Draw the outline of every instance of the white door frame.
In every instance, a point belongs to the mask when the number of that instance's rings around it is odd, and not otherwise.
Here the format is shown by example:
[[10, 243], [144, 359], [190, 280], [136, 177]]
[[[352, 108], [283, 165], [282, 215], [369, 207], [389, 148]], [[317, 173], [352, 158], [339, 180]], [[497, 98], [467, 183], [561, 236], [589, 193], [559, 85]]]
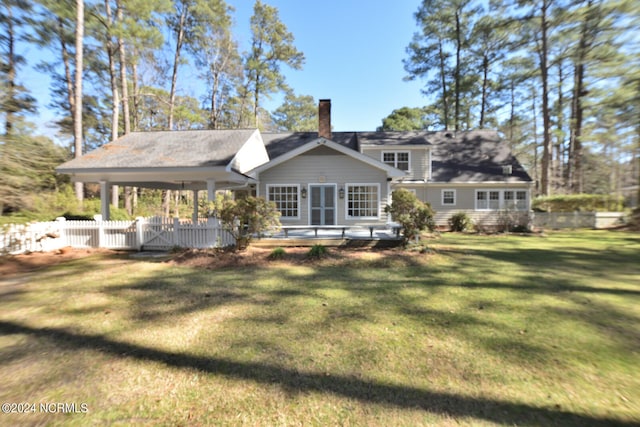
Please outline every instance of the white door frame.
[[319, 225], [336, 225], [337, 223], [338, 212], [337, 189], [337, 184], [331, 183], [323, 183], [319, 184], [309, 184], [308, 209], [308, 224], [312, 226], [313, 205], [312, 207], [313, 193], [313, 187], [322, 188], [333, 188], [333, 206], [332, 208], [334, 213], [333, 218], [333, 224], [326, 224], [325, 212], [329, 209], [332, 209], [325, 206], [324, 199], [326, 194], [324, 190], [321, 191], [321, 202], [323, 205], [319, 207], [321, 210], [321, 220], [322, 224], [316, 224]]

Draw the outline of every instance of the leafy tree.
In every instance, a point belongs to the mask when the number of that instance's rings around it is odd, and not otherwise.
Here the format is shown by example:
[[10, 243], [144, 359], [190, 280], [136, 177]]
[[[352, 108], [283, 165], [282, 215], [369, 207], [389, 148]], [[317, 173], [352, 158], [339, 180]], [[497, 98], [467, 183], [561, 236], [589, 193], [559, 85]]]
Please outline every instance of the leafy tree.
[[401, 107], [401, 108], [393, 110], [390, 115], [382, 119], [382, 125], [376, 129], [379, 131], [411, 131], [424, 130], [428, 128], [428, 123], [425, 119], [426, 110], [423, 108], [419, 108]]
[[309, 95], [304, 95], [296, 96], [293, 92], [289, 92], [285, 97], [283, 104], [272, 113], [273, 122], [277, 129], [281, 131], [290, 131], [295, 132], [312, 131], [317, 130], [318, 124], [318, 110], [314, 98]]
[[294, 69], [301, 69], [305, 59], [303, 54], [294, 45], [294, 37], [280, 20], [277, 8], [264, 4], [259, 0], [254, 4], [254, 12], [251, 18], [251, 47], [244, 61], [245, 77], [246, 81], [245, 88], [245, 96], [253, 95], [253, 115], [255, 126], [260, 125], [258, 120], [261, 102], [263, 97], [267, 97], [276, 92], [288, 89], [284, 76], [280, 69], [281, 65], [286, 65]]
[[[143, 87], [142, 90], [146, 95], [140, 100], [139, 111], [139, 128], [144, 131], [161, 130], [165, 128], [170, 112], [170, 107], [166, 100], [169, 94], [166, 90], [154, 87]], [[173, 109], [173, 115], [174, 129], [178, 130], [197, 129], [203, 129], [207, 127], [206, 111], [202, 110], [197, 99], [187, 96], [177, 96], [175, 99], [175, 105]]]
[[391, 215], [394, 221], [398, 223], [402, 226], [402, 233], [405, 244], [414, 238], [418, 238], [420, 232], [427, 230], [431, 231], [435, 229], [434, 212], [429, 204], [421, 201], [417, 198], [415, 194], [405, 189], [399, 189], [392, 192], [392, 204], [385, 207], [385, 212]]
[[55, 172], [54, 168], [67, 159], [68, 153], [47, 138], [32, 135], [33, 131], [28, 124], [21, 122], [14, 122], [12, 134], [4, 136], [0, 142], [0, 215], [8, 211], [13, 211], [30, 208], [41, 191], [57, 189], [59, 176]]
[[213, 205], [209, 207], [210, 215], [214, 216], [220, 220], [224, 229], [232, 235], [236, 241], [236, 250], [245, 249], [249, 244], [253, 236], [263, 233], [272, 229], [280, 227], [280, 213], [277, 209], [275, 203], [270, 202], [263, 198], [251, 196], [235, 200], [228, 196], [219, 195]]

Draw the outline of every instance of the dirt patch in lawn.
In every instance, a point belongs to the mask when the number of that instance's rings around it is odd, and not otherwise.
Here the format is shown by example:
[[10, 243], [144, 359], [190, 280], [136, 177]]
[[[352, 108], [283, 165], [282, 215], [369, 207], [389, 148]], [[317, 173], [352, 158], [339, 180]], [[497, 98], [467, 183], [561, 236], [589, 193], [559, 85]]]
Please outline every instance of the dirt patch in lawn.
[[[403, 265], [414, 265], [425, 261], [425, 254], [418, 251], [405, 251], [398, 249], [355, 249], [327, 248], [327, 252], [319, 256], [310, 255], [310, 247], [296, 247], [286, 248], [280, 253], [271, 249], [250, 247], [246, 250], [237, 252], [209, 249], [189, 249], [168, 254], [169, 258], [165, 262], [172, 265], [209, 269], [275, 266], [279, 264], [300, 265], [308, 264], [315, 265], [328, 265], [356, 264], [365, 267], [387, 267]], [[75, 249], [71, 247], [52, 252], [36, 252], [25, 254], [4, 256], [0, 257], [0, 278], [7, 278], [14, 275], [35, 271], [51, 266], [77, 259], [97, 254], [114, 255], [122, 254], [122, 252], [104, 249]]]
[[312, 255], [310, 247], [289, 247], [279, 251], [272, 249], [250, 247], [244, 251], [234, 252], [215, 250], [205, 250], [191, 249], [172, 254], [172, 259], [165, 261], [170, 264], [190, 267], [211, 269], [241, 267], [263, 267], [269, 265], [288, 264], [301, 265], [305, 264], [322, 265], [357, 264], [364, 266], [380, 267], [415, 264], [423, 261], [426, 256], [424, 252], [416, 251], [405, 251], [398, 249], [355, 249], [327, 248], [326, 253], [318, 256]]
[[47, 267], [80, 258], [100, 253], [107, 254], [116, 253], [116, 251], [101, 249], [78, 249], [67, 247], [56, 251], [48, 252], [34, 252], [26, 254], [0, 256], [0, 276], [2, 278], [17, 274], [35, 271]]

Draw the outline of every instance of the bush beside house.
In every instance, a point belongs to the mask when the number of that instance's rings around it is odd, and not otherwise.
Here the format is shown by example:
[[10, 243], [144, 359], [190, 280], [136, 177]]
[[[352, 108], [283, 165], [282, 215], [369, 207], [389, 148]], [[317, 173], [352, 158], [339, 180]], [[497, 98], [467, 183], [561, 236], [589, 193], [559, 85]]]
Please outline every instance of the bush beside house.
[[223, 228], [231, 234], [236, 241], [236, 250], [241, 250], [246, 248], [254, 235], [260, 235], [268, 231], [279, 228], [281, 225], [279, 220], [280, 214], [276, 207], [275, 203], [269, 202], [261, 197], [248, 197], [236, 199], [226, 196], [222, 196], [217, 198], [215, 202], [211, 204], [208, 215], [217, 217], [221, 222]]
[[414, 193], [405, 189], [397, 189], [392, 194], [392, 203], [384, 209], [402, 228], [402, 234], [405, 244], [410, 240], [418, 236], [422, 231], [427, 230], [432, 231], [435, 229], [434, 212], [429, 204], [419, 200]]

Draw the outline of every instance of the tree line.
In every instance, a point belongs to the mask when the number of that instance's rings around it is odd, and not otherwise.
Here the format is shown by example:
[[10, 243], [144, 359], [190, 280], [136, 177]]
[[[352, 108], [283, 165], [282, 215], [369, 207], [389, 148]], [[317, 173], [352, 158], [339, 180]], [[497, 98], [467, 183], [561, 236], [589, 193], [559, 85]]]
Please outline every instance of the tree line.
[[409, 80], [420, 79], [424, 82], [424, 93], [432, 101], [423, 108], [400, 108], [384, 119], [381, 129], [434, 129], [461, 130], [490, 128], [500, 130], [527, 162], [531, 173], [539, 184], [538, 194], [595, 192], [606, 193], [620, 191], [621, 187], [639, 183], [629, 180], [635, 171], [637, 177], [640, 157], [640, 40], [637, 35], [640, 24], [640, 4], [633, 0], [510, 0], [482, 2], [467, 0], [423, 0], [415, 15], [417, 30], [406, 50], [404, 65]]
[[[301, 69], [305, 60], [304, 54], [296, 48], [293, 35], [281, 21], [277, 9], [257, 0], [250, 21], [251, 38], [249, 49], [241, 51], [233, 34], [233, 8], [222, 0], [7, 0], [0, 5], [1, 80], [0, 116], [3, 120], [3, 141], [0, 162], [3, 177], [11, 168], [25, 167], [24, 177], [29, 175], [29, 163], [15, 165], [16, 152], [29, 148], [24, 139], [33, 140], [32, 128], [24, 126], [29, 115], [35, 112], [36, 100], [22, 83], [25, 60], [19, 49], [38, 48], [49, 53], [48, 58], [35, 65], [52, 79], [50, 109], [56, 112], [56, 125], [62, 140], [68, 141], [72, 155], [78, 157], [85, 152], [133, 131], [196, 129], [228, 129], [258, 127], [265, 129], [310, 130], [315, 128], [315, 102], [311, 96], [296, 95], [286, 81], [282, 68]], [[179, 94], [178, 87], [187, 63], [197, 71], [201, 92], [195, 96]], [[19, 199], [9, 194], [29, 193], [29, 188], [4, 178], [0, 184], [0, 197], [11, 207], [20, 207]], [[286, 93], [284, 104], [272, 113], [263, 108], [264, 99], [280, 91]], [[50, 157], [48, 173], [61, 161], [61, 155]], [[75, 196], [81, 201], [85, 190], [78, 185]], [[131, 204], [131, 189], [126, 189], [125, 204]], [[116, 206], [118, 192], [116, 188], [113, 193]], [[167, 207], [170, 192], [165, 192]]]
[[[241, 50], [233, 32], [233, 7], [222, 0], [5, 0], [0, 7], [0, 117], [2, 121], [0, 148], [0, 212], [22, 207], [41, 189], [54, 189], [64, 184], [64, 178], [54, 176], [53, 168], [69, 155], [78, 155], [130, 132], [154, 130], [259, 128], [269, 130], [314, 131], [317, 126], [316, 105], [312, 96], [296, 94], [286, 81], [283, 68], [302, 70], [306, 56], [296, 48], [294, 36], [280, 19], [277, 8], [256, 0], [250, 20], [250, 37], [246, 50]], [[640, 159], [640, 60], [637, 31], [640, 26], [640, 8], [634, 0], [510, 0], [484, 2], [467, 0], [423, 0], [415, 14], [417, 27], [413, 40], [408, 41], [404, 65], [408, 79], [422, 79], [429, 104], [419, 108], [401, 107], [382, 120], [381, 130], [436, 129], [460, 130], [489, 128], [501, 130], [539, 184], [538, 194], [619, 191], [629, 180]], [[46, 53], [36, 67], [52, 79], [50, 104], [61, 139], [70, 145], [66, 151], [47, 139], [36, 135], [28, 119], [36, 110], [36, 99], [24, 84], [25, 50], [36, 48]], [[180, 82], [192, 77], [184, 74], [186, 62], [197, 74], [199, 93], [189, 96], [179, 92]], [[270, 113], [263, 106], [265, 98], [277, 93], [286, 93], [283, 105]], [[121, 193], [129, 211], [139, 191], [125, 188]], [[85, 190], [78, 186], [75, 197], [82, 199]], [[168, 210], [170, 193], [165, 191], [165, 206]]]

